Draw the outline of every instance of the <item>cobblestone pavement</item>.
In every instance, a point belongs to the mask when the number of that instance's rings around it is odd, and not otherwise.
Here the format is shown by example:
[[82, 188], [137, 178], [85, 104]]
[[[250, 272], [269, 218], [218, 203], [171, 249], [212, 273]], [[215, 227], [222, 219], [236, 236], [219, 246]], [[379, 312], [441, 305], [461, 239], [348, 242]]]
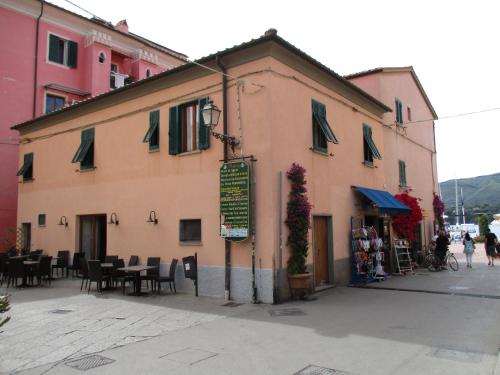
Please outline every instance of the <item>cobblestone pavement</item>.
[[[6, 292], [11, 293], [11, 321], [1, 329], [0, 338], [0, 373], [5, 372], [9, 373], [69, 359], [149, 339], [169, 332], [194, 326], [202, 323], [224, 318], [223, 314], [197, 311], [197, 306], [193, 305], [186, 309], [184, 305], [191, 305], [194, 297], [185, 295], [173, 295], [138, 297], [121, 297], [120, 292], [110, 292], [99, 295], [79, 293], [79, 281], [63, 280], [53, 282], [52, 287], [18, 288], [9, 288]], [[202, 311], [218, 310], [211, 305], [220, 307], [221, 300], [201, 298], [196, 301], [204, 304]], [[0, 294], [6, 291], [0, 289]]]

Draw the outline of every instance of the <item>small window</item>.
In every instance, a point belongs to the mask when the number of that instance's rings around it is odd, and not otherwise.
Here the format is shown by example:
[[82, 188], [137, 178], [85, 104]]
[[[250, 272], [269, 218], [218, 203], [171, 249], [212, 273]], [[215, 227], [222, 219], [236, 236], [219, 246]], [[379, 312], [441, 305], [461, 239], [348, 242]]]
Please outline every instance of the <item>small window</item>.
[[382, 158], [372, 138], [372, 130], [370, 126], [363, 124], [363, 138], [364, 160], [365, 164], [373, 165], [373, 159], [377, 159], [381, 160]]
[[66, 40], [50, 33], [49, 35], [48, 60], [52, 62], [64, 65], [73, 68], [77, 68], [77, 43], [72, 41]]
[[33, 153], [29, 153], [24, 155], [24, 161], [22, 166], [16, 175], [18, 176], [22, 176], [23, 180], [23, 182], [30, 181], [33, 179]]
[[203, 124], [201, 110], [208, 100], [204, 98], [197, 101], [170, 108], [169, 129], [169, 154], [174, 155], [181, 153], [199, 150], [208, 149], [210, 142], [210, 129]]
[[146, 78], [149, 78], [151, 75], [151, 73], [150, 69], [146, 69]]
[[406, 165], [404, 161], [400, 160], [399, 161], [399, 183], [400, 187], [405, 187], [407, 186], [406, 175]]
[[411, 110], [411, 108], [409, 107], [407, 107], [407, 117], [408, 121], [412, 121]]
[[98, 60], [100, 64], [101, 62], [101, 64], [105, 62], [106, 57], [104, 53], [105, 52], [100, 52], [99, 55]]
[[82, 130], [81, 137], [81, 143], [74, 156], [71, 163], [80, 163], [80, 168], [81, 170], [94, 168], [94, 128]]
[[338, 144], [339, 142], [329, 125], [326, 118], [326, 106], [323, 104], [312, 99], [312, 115], [313, 137], [313, 149], [322, 152], [327, 152], [328, 150], [327, 142]]
[[201, 219], [181, 219], [180, 221], [179, 242], [201, 242]]
[[39, 214], [38, 217], [38, 226], [43, 227], [46, 225], [46, 215], [44, 214]]
[[46, 94], [45, 113], [49, 113], [59, 109], [63, 108], [65, 104], [65, 98], [50, 94]]
[[157, 110], [150, 112], [149, 117], [149, 126], [145, 136], [144, 135], [143, 142], [145, 143], [149, 143], [149, 151], [159, 150], [159, 117], [160, 115], [159, 110]]
[[396, 122], [398, 125], [402, 125], [403, 123], [403, 107], [402, 102], [398, 99], [396, 97], [395, 102], [396, 120]]

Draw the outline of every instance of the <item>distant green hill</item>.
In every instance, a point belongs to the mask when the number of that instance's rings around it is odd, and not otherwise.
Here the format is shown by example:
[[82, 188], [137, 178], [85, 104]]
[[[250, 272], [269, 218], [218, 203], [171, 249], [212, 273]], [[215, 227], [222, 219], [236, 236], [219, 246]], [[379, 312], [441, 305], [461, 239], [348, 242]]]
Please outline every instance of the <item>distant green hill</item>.
[[[463, 179], [457, 179], [458, 190], [459, 212], [461, 216], [460, 189], [462, 187], [464, 198], [464, 202], [467, 222], [475, 222], [474, 218], [480, 213], [487, 213], [491, 219], [493, 214], [500, 213], [500, 173]], [[455, 180], [451, 180], [440, 183], [441, 194], [446, 206], [445, 214], [449, 216], [449, 221], [455, 224]]]

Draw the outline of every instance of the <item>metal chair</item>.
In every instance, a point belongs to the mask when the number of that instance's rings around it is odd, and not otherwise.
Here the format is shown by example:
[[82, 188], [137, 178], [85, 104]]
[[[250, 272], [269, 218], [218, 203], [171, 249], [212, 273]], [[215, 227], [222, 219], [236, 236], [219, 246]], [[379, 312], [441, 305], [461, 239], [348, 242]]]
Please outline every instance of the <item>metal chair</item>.
[[157, 284], [157, 292], [160, 293], [161, 289], [161, 283], [164, 282], [168, 282], [169, 284], [170, 291], [172, 292], [172, 284], [174, 293], [176, 293], [175, 279], [175, 275], [178, 261], [178, 259], [172, 259], [172, 261], [170, 265], [169, 274], [168, 276], [158, 276], [156, 280]]
[[75, 252], [73, 256], [72, 265], [68, 266], [67, 269], [72, 271], [72, 275], [73, 279], [80, 271], [82, 266], [82, 259], [84, 259], [85, 255], [85, 253], [81, 252]]
[[119, 259], [120, 258], [116, 255], [109, 255], [105, 256], [104, 264], [105, 263], [113, 263], [114, 261]]
[[141, 279], [141, 286], [143, 280], [147, 280], [147, 287], [149, 287], [149, 281], [151, 281], [151, 288], [154, 292], [156, 285], [156, 280], [159, 275], [160, 261], [160, 257], [149, 257], [147, 260], [147, 266], [154, 266], [157, 268], [147, 270], [146, 275], [142, 275], [140, 279]]
[[92, 282], [96, 282], [97, 291], [102, 293], [102, 282], [105, 281], [110, 281], [110, 275], [104, 275], [101, 266], [101, 262], [98, 260], [89, 260], [88, 262], [89, 274], [89, 279], [88, 292], [89, 294], [91, 288]]
[[52, 256], [41, 256], [40, 261], [40, 263], [36, 271], [37, 280], [39, 285], [45, 276], [45, 280], [48, 280], [49, 284], [50, 287], [51, 283], [51, 270]]
[[17, 287], [18, 283], [18, 278], [22, 278], [26, 277], [24, 263], [23, 264], [24, 260], [23, 258], [10, 258], [7, 273], [7, 289], [11, 284]]
[[129, 259], [128, 266], [135, 266], [139, 264], [139, 257], [135, 255], [131, 255]]
[[[70, 254], [69, 250], [59, 250], [57, 254], [57, 261], [55, 265], [52, 265], [52, 277], [53, 275], [53, 270], [55, 269], [59, 270], [60, 268], [62, 271], [62, 276], [64, 276], [64, 271], [66, 268], [66, 277], [68, 277], [69, 256]], [[57, 271], [57, 275], [59, 275], [59, 271]]]
[[85, 288], [89, 287], [88, 286], [89, 280], [89, 269], [87, 260], [86, 260], [84, 256], [81, 260], [81, 273], [82, 281], [80, 291], [82, 291], [84, 284], [85, 281]]

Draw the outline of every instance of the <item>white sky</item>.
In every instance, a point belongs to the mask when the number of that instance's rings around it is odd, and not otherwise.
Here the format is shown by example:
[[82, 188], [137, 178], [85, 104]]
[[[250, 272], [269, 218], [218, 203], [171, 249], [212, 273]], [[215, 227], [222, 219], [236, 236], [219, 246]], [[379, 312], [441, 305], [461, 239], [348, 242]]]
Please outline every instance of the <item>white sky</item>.
[[[214, 1], [92, 0], [70, 0], [102, 18], [115, 23], [126, 17], [130, 31], [196, 59], [258, 37], [271, 27], [276, 28], [280, 36], [332, 69], [342, 75], [382, 66], [413, 66], [439, 117], [500, 107], [500, 52], [500, 2], [492, 0], [450, 1], [331, 0], [287, 1]], [[482, 114], [436, 121], [436, 137], [438, 157], [438, 175], [440, 181], [500, 172], [498, 145], [500, 144], [500, 110]], [[63, 0], [49, 0], [54, 3], [72, 11], [88, 16]]]

